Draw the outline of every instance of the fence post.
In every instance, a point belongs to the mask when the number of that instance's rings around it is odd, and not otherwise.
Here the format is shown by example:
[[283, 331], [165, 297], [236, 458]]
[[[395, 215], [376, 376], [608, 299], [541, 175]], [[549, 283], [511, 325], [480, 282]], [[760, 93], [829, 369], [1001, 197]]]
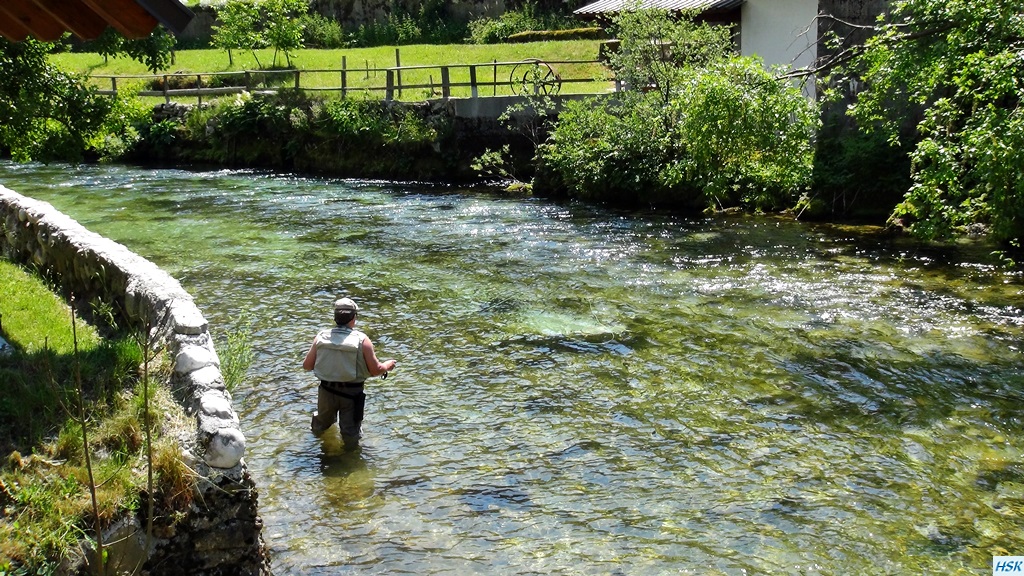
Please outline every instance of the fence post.
[[470, 65], [469, 70], [470, 75], [471, 93], [471, 98], [478, 98], [477, 72], [476, 65]]
[[245, 70], [245, 79], [246, 89], [247, 93], [252, 91], [251, 84], [251, 74], [249, 70]]
[[347, 66], [347, 57], [342, 55], [341, 80], [341, 94], [342, 98], [346, 98], [347, 82], [347, 74], [346, 70]]
[[294, 73], [295, 73], [294, 89], [299, 90], [300, 88], [300, 71], [299, 69], [295, 69]]
[[201, 74], [197, 74], [197, 82], [196, 86], [198, 91], [197, 94], [197, 106], [201, 106], [202, 102], [202, 91], [201, 93], [202, 87]]
[[441, 74], [441, 95], [444, 100], [448, 100], [450, 97], [450, 74], [448, 66], [442, 66], [440, 74]]
[[394, 70], [390, 68], [386, 70], [386, 88], [385, 99], [388, 101], [392, 101], [394, 98]]
[[497, 80], [497, 61], [492, 59], [492, 79], [493, 83], [492, 90], [492, 96], [496, 96]]
[[395, 52], [395, 56], [397, 73], [396, 76], [397, 83], [398, 97], [401, 98], [402, 94], [402, 89], [401, 70], [400, 53], [400, 49], [396, 47]]
[[163, 77], [163, 92], [165, 99], [165, 103], [169, 104], [170, 100], [168, 92], [168, 75], [164, 74]]
[[116, 98], [117, 94], [117, 78], [112, 76], [111, 79], [113, 96], [114, 95]]

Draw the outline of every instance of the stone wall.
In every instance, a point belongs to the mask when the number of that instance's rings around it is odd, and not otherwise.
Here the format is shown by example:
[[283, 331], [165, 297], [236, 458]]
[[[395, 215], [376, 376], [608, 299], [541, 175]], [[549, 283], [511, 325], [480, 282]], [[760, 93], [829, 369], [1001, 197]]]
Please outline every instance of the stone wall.
[[123, 246], [90, 231], [49, 204], [23, 196], [0, 185], [0, 251], [10, 260], [34, 266], [83, 306], [94, 300], [111, 305], [121, 325], [142, 329], [152, 326], [158, 341], [172, 360], [171, 388], [187, 414], [195, 419], [195, 431], [182, 439], [186, 463], [201, 476], [191, 509], [186, 511], [186, 519], [162, 533], [145, 569], [150, 574], [269, 574], [269, 566], [257, 505], [258, 493], [243, 460], [245, 440], [220, 371], [220, 362], [205, 318], [179, 283], [155, 265]]

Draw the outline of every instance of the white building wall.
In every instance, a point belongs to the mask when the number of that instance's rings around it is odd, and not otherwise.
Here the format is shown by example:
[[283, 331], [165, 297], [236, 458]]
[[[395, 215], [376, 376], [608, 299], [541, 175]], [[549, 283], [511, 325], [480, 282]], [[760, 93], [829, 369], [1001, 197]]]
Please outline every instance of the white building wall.
[[[816, 58], [815, 41], [817, 37], [817, 26], [818, 0], [746, 0], [741, 9], [740, 53], [745, 56], [759, 55], [767, 67], [779, 65], [791, 68], [799, 68], [811, 66]], [[808, 79], [804, 87], [805, 94], [812, 99], [816, 96], [813, 79]]]

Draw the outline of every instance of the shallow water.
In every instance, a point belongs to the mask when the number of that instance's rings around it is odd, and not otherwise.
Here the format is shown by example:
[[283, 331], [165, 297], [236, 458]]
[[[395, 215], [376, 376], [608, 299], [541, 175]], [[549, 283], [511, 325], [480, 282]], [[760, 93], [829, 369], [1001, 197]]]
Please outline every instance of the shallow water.
[[[166, 268], [194, 295], [217, 336], [250, 325], [257, 360], [233, 399], [249, 442], [246, 459], [258, 486], [276, 574], [488, 574], [990, 574], [993, 555], [1024, 555], [1024, 468], [1021, 276], [996, 267], [981, 248], [929, 249], [882, 237], [870, 229], [821, 226], [764, 218], [689, 219], [656, 213], [626, 214], [581, 205], [514, 199], [473, 191], [256, 173], [1, 164], [0, 184], [45, 201]], [[399, 368], [387, 379], [370, 382], [362, 453], [343, 454], [334, 428], [321, 441], [308, 432], [316, 382], [299, 367], [315, 331], [330, 324], [330, 301], [344, 293], [361, 304], [360, 326], [373, 338], [380, 356], [398, 358]]]

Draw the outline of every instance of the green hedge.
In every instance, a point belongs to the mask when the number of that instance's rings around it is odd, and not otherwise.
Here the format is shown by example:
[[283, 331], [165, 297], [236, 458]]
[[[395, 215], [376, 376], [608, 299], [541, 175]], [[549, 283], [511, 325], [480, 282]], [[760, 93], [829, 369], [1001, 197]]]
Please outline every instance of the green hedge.
[[607, 38], [607, 33], [601, 27], [594, 27], [590, 28], [583, 28], [559, 30], [526, 31], [510, 35], [506, 40], [511, 43], [519, 43], [543, 41], [584, 40], [599, 40]]

